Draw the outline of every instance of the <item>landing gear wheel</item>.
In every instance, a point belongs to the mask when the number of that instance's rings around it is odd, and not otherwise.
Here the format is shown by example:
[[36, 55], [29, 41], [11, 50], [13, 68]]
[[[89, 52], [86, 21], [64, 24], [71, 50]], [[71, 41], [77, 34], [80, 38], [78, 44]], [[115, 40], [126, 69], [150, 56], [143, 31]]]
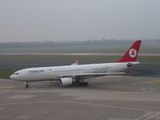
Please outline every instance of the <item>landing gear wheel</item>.
[[86, 86], [88, 86], [88, 82], [86, 82], [82, 83]]
[[28, 82], [25, 82], [25, 87], [28, 88], [29, 88], [29, 86]]
[[80, 82], [79, 85], [82, 86], [84, 85], [83, 82]]
[[25, 84], [26, 88], [30, 88], [29, 87], [28, 83], [26, 86]]
[[79, 85], [82, 86], [88, 86], [88, 82], [80, 82]]

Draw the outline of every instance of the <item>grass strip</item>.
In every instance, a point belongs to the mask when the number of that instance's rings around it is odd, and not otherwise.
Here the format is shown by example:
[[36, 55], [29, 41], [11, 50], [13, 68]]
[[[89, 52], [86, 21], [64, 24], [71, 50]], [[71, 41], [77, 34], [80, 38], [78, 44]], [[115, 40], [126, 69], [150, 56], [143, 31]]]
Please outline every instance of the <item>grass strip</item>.
[[14, 73], [14, 72], [18, 70], [19, 69], [0, 69], [0, 78], [2, 78], [9, 79], [10, 75]]

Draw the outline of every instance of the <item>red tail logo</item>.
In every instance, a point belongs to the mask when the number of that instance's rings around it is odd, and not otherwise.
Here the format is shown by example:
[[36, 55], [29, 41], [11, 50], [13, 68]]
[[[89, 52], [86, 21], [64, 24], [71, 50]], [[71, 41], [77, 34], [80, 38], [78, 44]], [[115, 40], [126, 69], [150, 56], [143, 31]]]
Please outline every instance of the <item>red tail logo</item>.
[[136, 57], [137, 53], [138, 52], [134, 49], [131, 49], [129, 52], [129, 56], [132, 58]]
[[140, 40], [138, 40], [133, 43], [133, 44], [124, 55], [119, 61], [116, 62], [135, 62], [137, 58], [140, 46], [142, 41]]

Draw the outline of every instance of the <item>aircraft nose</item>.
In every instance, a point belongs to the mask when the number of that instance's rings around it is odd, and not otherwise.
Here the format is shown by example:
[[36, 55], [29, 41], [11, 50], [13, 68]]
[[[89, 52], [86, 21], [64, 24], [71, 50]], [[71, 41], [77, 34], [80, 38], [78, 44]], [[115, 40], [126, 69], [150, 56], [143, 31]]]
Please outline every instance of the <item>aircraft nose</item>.
[[11, 74], [10, 79], [13, 79], [14, 77], [14, 75], [12, 75]]

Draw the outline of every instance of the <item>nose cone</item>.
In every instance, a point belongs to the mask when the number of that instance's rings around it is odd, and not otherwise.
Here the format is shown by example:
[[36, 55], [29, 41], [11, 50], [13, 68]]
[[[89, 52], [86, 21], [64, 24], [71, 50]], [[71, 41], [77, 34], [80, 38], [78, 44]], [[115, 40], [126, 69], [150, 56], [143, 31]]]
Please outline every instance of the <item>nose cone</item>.
[[10, 79], [15, 79], [14, 75], [12, 75], [11, 74]]
[[13, 79], [13, 75], [12, 76], [11, 74], [10, 79]]

